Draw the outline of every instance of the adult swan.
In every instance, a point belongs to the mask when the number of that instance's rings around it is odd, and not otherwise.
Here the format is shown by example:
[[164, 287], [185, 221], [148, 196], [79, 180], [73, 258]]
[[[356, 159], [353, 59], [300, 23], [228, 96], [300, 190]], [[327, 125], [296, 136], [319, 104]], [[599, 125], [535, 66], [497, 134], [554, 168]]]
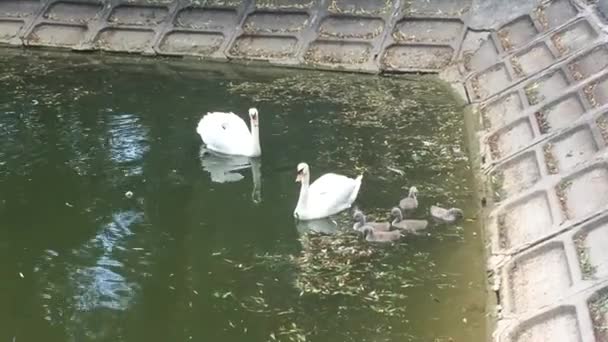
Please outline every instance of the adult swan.
[[335, 214], [351, 207], [357, 196], [361, 185], [362, 175], [360, 175], [355, 179], [349, 178], [345, 176], [332, 173], [325, 174], [317, 179], [314, 183], [309, 185], [310, 177], [309, 166], [305, 163], [300, 163], [297, 167], [297, 175], [296, 182], [301, 182], [301, 189], [297, 205], [294, 212], [294, 217], [299, 220], [311, 220], [326, 217]]
[[261, 150], [259, 140], [259, 118], [257, 109], [250, 107], [249, 112], [251, 127], [251, 133], [243, 119], [233, 113], [214, 112], [208, 113], [199, 121], [197, 128], [197, 132], [208, 149], [217, 152], [228, 155], [237, 155], [251, 157], [256, 157], [261, 155]]

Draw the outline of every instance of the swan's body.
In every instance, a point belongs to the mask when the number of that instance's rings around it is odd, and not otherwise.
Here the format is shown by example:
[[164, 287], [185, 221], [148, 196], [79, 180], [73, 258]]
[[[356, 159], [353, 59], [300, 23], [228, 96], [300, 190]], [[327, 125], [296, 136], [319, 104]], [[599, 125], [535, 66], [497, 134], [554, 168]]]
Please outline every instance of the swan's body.
[[393, 242], [399, 240], [402, 236], [400, 230], [388, 231], [374, 231], [371, 227], [367, 226], [363, 229], [363, 233], [366, 240], [370, 242]]
[[403, 219], [403, 214], [399, 208], [396, 207], [391, 210], [391, 214], [394, 218], [391, 224], [391, 226], [399, 230], [410, 233], [415, 234], [419, 234], [428, 227], [428, 221], [426, 220]]
[[437, 220], [441, 221], [445, 223], [453, 223], [464, 216], [464, 212], [460, 209], [456, 208], [445, 209], [437, 206], [431, 206], [430, 211], [431, 216]]
[[418, 203], [417, 198], [418, 191], [416, 187], [412, 186], [409, 190], [409, 192], [408, 197], [403, 198], [399, 203], [399, 206], [401, 210], [413, 210], [417, 208], [418, 207]]
[[305, 163], [300, 163], [297, 167], [297, 175], [296, 182], [301, 182], [301, 188], [298, 202], [294, 211], [294, 218], [301, 220], [310, 220], [327, 217], [340, 212], [351, 207], [357, 196], [361, 185], [362, 175], [360, 175], [355, 179], [349, 178], [345, 176], [332, 173], [325, 174], [317, 179], [314, 183], [309, 185], [310, 179], [309, 166]]
[[251, 157], [256, 157], [261, 155], [261, 150], [259, 140], [259, 130], [258, 113], [255, 108], [250, 108], [249, 112], [251, 127], [251, 132], [248, 128], [244, 120], [233, 113], [214, 112], [208, 113], [200, 120], [196, 129], [202, 140], [208, 149], [217, 152], [228, 155], [237, 155]]
[[356, 210], [353, 216], [355, 223], [353, 226], [353, 229], [358, 231], [363, 232], [365, 227], [371, 227], [375, 231], [389, 231], [391, 226], [390, 222], [367, 222], [366, 217], [360, 210]]

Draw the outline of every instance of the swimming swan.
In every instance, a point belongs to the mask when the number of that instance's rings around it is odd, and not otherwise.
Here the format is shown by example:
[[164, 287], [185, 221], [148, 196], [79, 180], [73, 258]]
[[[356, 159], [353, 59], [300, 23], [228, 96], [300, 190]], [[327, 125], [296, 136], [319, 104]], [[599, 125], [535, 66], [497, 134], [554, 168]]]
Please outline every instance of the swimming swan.
[[438, 206], [433, 205], [430, 209], [430, 213], [432, 217], [439, 221], [446, 223], [453, 223], [459, 219], [464, 217], [464, 213], [461, 209], [455, 208], [446, 209]]
[[417, 188], [413, 185], [409, 190], [409, 192], [408, 197], [403, 198], [399, 203], [399, 206], [401, 210], [412, 210], [417, 208], [418, 206], [417, 196], [418, 192]]
[[208, 113], [199, 121], [196, 131], [208, 149], [217, 152], [228, 155], [237, 155], [251, 157], [256, 157], [261, 155], [261, 151], [259, 139], [259, 117], [257, 109], [250, 107], [249, 112], [251, 127], [251, 132], [248, 128], [244, 120], [233, 113], [214, 112]]
[[391, 210], [391, 215], [395, 218], [392, 222], [392, 227], [410, 233], [415, 234], [419, 234], [428, 227], [428, 221], [426, 220], [403, 219], [403, 212], [398, 208], [396, 207]]
[[361, 185], [362, 175], [360, 175], [355, 179], [349, 178], [345, 176], [332, 173], [324, 174], [309, 185], [310, 179], [310, 172], [309, 166], [305, 163], [299, 163], [297, 166], [297, 173], [296, 182], [301, 182], [301, 187], [298, 201], [294, 213], [294, 217], [299, 220], [311, 220], [326, 217], [335, 214], [351, 207], [357, 196]]
[[372, 228], [373, 230], [378, 231], [389, 231], [391, 226], [390, 222], [373, 222], [375, 221], [367, 222], [365, 214], [361, 211], [357, 209], [354, 212], [353, 218], [355, 222], [353, 229], [358, 231], [363, 232], [364, 228], [368, 226]]

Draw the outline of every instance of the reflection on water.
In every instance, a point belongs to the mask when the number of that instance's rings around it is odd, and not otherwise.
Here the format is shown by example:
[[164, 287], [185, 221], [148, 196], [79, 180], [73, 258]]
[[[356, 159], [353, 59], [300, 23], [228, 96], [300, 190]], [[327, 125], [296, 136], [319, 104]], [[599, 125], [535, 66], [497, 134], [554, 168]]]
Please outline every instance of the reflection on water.
[[122, 274], [126, 267], [121, 259], [127, 257], [125, 254], [130, 251], [123, 245], [133, 233], [129, 227], [141, 222], [143, 214], [135, 212], [123, 212], [112, 215], [112, 221], [102, 227], [99, 233], [80, 250], [74, 253], [77, 258], [80, 253], [84, 253], [83, 259], [90, 259], [94, 254], [96, 261], [94, 265], [76, 271], [73, 281], [82, 292], [76, 294], [77, 309], [83, 311], [90, 311], [100, 307], [116, 310], [123, 310], [127, 309], [137, 287], [137, 283], [130, 283]]
[[242, 156], [236, 156], [222, 155], [206, 149], [204, 146], [201, 146], [200, 153], [201, 164], [203, 169], [209, 173], [212, 181], [217, 183], [238, 182], [244, 178], [242, 173], [244, 170], [251, 169], [252, 181], [252, 190], [251, 197], [253, 202], [257, 204], [262, 201], [261, 187], [262, 185], [261, 162], [261, 158], [253, 158]]
[[[26, 56], [0, 55], [4, 81], [0, 83], [0, 247], [0, 308], [0, 341], [342, 341], [482, 341], [485, 335], [483, 258], [464, 149], [460, 116], [448, 90], [431, 79], [402, 80], [284, 70], [277, 75], [229, 66], [213, 66], [213, 72], [171, 72], [172, 65], [164, 62], [110, 58], [89, 61], [88, 55], [63, 58], [25, 52]], [[294, 167], [301, 161], [309, 162], [317, 177], [329, 171], [345, 174], [366, 173], [357, 204], [373, 220], [388, 220], [388, 212], [414, 183], [420, 191], [420, 207], [411, 218], [424, 218], [431, 203], [463, 207], [468, 219], [456, 225], [431, 225], [429, 236], [408, 238], [398, 244], [379, 246], [369, 244], [353, 233], [350, 210], [329, 219], [295, 222], [292, 215], [300, 188], [293, 178]], [[254, 159], [213, 155], [202, 151], [200, 137], [193, 132], [202, 112], [213, 111], [243, 111], [254, 105], [264, 114], [260, 135], [265, 155]]]
[[109, 152], [113, 161], [118, 164], [129, 166], [127, 175], [141, 174], [142, 170], [135, 162], [142, 159], [148, 148], [146, 136], [146, 131], [141, 122], [141, 119], [132, 114], [113, 114], [111, 109], [105, 115], [109, 118], [108, 127]]
[[299, 234], [313, 233], [334, 234], [338, 232], [338, 223], [334, 219], [330, 218], [319, 219], [306, 221], [297, 221], [296, 226]]

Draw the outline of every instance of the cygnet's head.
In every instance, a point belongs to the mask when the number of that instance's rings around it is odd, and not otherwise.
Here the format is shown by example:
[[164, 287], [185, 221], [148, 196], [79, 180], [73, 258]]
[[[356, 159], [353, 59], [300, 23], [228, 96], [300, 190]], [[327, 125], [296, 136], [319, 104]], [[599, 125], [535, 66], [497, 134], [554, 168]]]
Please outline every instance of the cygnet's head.
[[365, 223], [365, 216], [362, 211], [358, 210], [355, 210], [353, 216], [354, 221], [356, 222], [363, 223], [361, 224]]
[[452, 208], [448, 210], [450, 211], [449, 212], [457, 217], [462, 218], [464, 217], [464, 211], [458, 208]]
[[391, 216], [400, 220], [404, 219], [403, 218], [403, 215], [401, 210], [397, 207], [393, 207], [391, 210]]
[[297, 166], [297, 171], [296, 182], [302, 182], [305, 176], [307, 176], [309, 172], [309, 166], [305, 163], [299, 163]]
[[410, 197], [414, 197], [417, 196], [418, 192], [417, 188], [415, 186], [411, 186], [413, 187], [410, 187], [409, 191], [409, 195]]

